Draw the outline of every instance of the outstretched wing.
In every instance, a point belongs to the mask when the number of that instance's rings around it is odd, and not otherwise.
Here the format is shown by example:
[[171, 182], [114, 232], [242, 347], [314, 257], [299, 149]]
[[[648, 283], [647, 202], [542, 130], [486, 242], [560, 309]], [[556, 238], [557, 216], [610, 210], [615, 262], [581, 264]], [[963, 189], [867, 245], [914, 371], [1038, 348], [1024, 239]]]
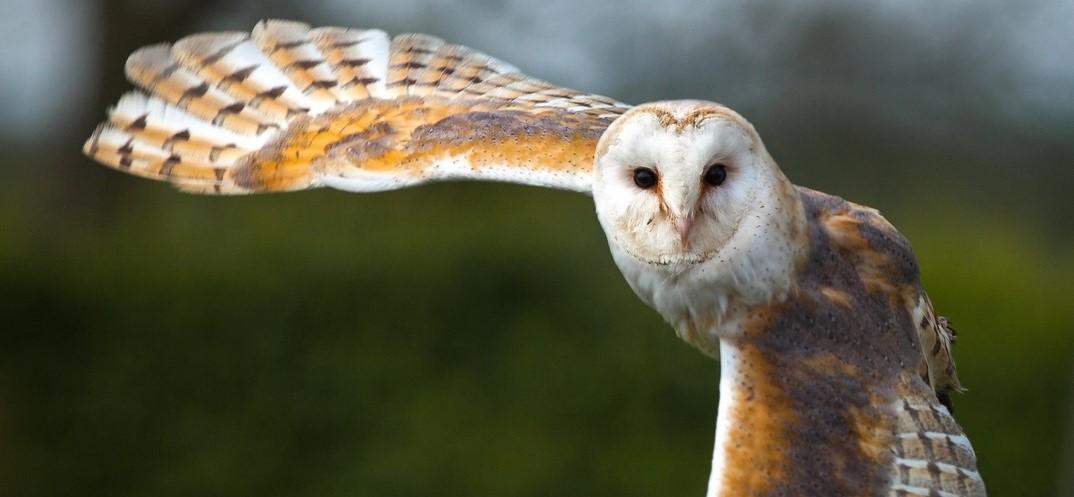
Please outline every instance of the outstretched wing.
[[629, 106], [604, 97], [578, 92], [527, 77], [512, 66], [481, 53], [425, 35], [400, 35], [391, 40], [383, 31], [310, 26], [288, 21], [260, 22], [251, 33], [205, 33], [187, 37], [174, 44], [144, 47], [131, 55], [126, 64], [127, 77], [144, 91], [125, 94], [83, 147], [87, 155], [108, 166], [139, 176], [170, 182], [189, 192], [228, 194], [298, 190], [323, 186], [355, 191], [389, 190], [437, 180], [469, 179], [511, 182], [590, 192], [593, 155], [602, 132]]

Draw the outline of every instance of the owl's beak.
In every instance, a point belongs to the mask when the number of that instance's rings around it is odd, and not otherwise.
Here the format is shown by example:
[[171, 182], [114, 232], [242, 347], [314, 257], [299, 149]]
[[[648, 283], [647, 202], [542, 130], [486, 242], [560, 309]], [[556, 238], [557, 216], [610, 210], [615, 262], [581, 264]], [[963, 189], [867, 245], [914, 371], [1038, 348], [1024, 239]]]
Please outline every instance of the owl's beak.
[[692, 228], [695, 218], [693, 211], [689, 212], [691, 213], [676, 218], [674, 222], [675, 229], [679, 236], [681, 246], [685, 252], [690, 250], [689, 241]]
[[689, 189], [685, 183], [670, 181], [664, 185], [663, 194], [661, 198], [661, 208], [667, 215], [679, 239], [681, 248], [685, 252], [691, 250], [689, 246], [692, 229], [695, 223], [698, 200], [698, 193]]

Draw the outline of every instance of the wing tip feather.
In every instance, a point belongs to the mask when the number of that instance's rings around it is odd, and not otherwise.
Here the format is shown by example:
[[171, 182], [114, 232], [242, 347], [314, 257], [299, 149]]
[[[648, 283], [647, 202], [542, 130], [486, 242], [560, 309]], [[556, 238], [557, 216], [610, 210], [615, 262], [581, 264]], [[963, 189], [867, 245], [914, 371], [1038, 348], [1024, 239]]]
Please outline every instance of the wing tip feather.
[[182, 38], [174, 43], [171, 48], [172, 54], [179, 61], [189, 61], [200, 64], [216, 56], [223, 50], [233, 47], [249, 40], [251, 35], [247, 32], [233, 31], [195, 33]]
[[[392, 37], [383, 30], [327, 26], [314, 28], [302, 22], [267, 18], [257, 23], [250, 32], [230, 31], [195, 33], [172, 43], [162, 43], [141, 47], [129, 56], [124, 67], [128, 77], [139, 88], [124, 95], [108, 112], [108, 120], [98, 126], [81, 147], [84, 154], [107, 166], [154, 179], [170, 182], [182, 191], [205, 193], [244, 193], [296, 190], [329, 184], [315, 168], [265, 162], [263, 171], [256, 153], [271, 137], [244, 149], [250, 153], [224, 164], [211, 155], [204, 165], [198, 152], [189, 152], [191, 145], [213, 128], [235, 131], [232, 114], [264, 112], [268, 120], [276, 109], [246, 106], [245, 96], [236, 92], [232, 74], [248, 75], [247, 63], [265, 65], [269, 77], [253, 78], [259, 85], [276, 84], [289, 73], [274, 74], [272, 68], [283, 70], [270, 50], [298, 48], [291, 43], [310, 42], [325, 55], [328, 48], [335, 50], [332, 57], [343, 57], [356, 73], [354, 81], [365, 86], [365, 93], [355, 91], [350, 98], [400, 98], [410, 93], [383, 93], [391, 63], [398, 61], [402, 74], [443, 71], [441, 65], [456, 61], [487, 83], [466, 94], [447, 87], [430, 89], [437, 97], [473, 100], [498, 98], [496, 91], [515, 80], [493, 77], [521, 72], [512, 65], [478, 51], [427, 34], [403, 33]], [[364, 178], [361, 187], [366, 190], [394, 189], [436, 178], [423, 176], [404, 179], [395, 174], [388, 178]], [[525, 183], [581, 189], [558, 172], [547, 178], [529, 178]], [[288, 112], [280, 124], [308, 111], [291, 100], [306, 98], [298, 94], [285, 98]], [[508, 175], [491, 173], [479, 179], [509, 180]], [[271, 95], [278, 87], [254, 89]], [[212, 169], [217, 178], [208, 177], [202, 166]], [[225, 85], [220, 85], [218, 73], [226, 72]], [[149, 130], [138, 127], [148, 116]], [[434, 69], [424, 70], [431, 60], [436, 60]], [[217, 144], [216, 133], [206, 146]], [[306, 55], [307, 46], [295, 51]], [[286, 59], [291, 53], [283, 53], [277, 59]], [[526, 94], [526, 87], [514, 91]]]

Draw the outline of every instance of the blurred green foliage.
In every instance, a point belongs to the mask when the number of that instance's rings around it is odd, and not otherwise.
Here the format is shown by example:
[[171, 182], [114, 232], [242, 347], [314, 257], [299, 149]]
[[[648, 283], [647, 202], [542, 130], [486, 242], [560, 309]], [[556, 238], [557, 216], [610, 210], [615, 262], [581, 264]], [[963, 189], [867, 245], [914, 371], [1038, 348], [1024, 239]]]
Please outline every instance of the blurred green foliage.
[[[611, 261], [589, 197], [508, 185], [447, 184], [380, 195], [351, 195], [330, 191], [243, 198], [196, 198], [101, 170], [105, 194], [119, 198], [111, 209], [85, 198], [48, 206], [25, 185], [4, 184], [0, 238], [0, 309], [7, 323], [0, 339], [0, 485], [6, 495], [186, 496], [191, 495], [617, 495], [702, 495], [708, 475], [716, 401], [717, 365], [680, 342], [658, 316], [635, 299]], [[1019, 217], [993, 216], [931, 196], [884, 210], [911, 239], [923, 264], [925, 282], [940, 312], [950, 316], [961, 333], [956, 352], [967, 394], [956, 398], [957, 416], [975, 444], [991, 495], [1049, 495], [1057, 487], [1065, 416], [1069, 415], [1074, 337], [1069, 284], [1074, 278], [1074, 253]]]

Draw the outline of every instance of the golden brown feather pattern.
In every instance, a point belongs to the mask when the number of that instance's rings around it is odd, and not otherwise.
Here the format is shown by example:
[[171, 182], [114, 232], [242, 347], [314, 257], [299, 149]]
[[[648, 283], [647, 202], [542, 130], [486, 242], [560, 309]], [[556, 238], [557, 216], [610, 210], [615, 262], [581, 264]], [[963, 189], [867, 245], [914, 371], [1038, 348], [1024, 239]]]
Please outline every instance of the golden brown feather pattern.
[[488, 56], [427, 35], [400, 35], [391, 40], [381, 31], [329, 27], [312, 29], [301, 22], [269, 21], [258, 24], [251, 33], [204, 33], [190, 36], [170, 45], [156, 45], [137, 50], [127, 62], [127, 77], [147, 93], [134, 92], [125, 96], [86, 143], [84, 153], [104, 164], [135, 175], [171, 182], [185, 191], [228, 194], [296, 190], [326, 185], [356, 191], [386, 190], [435, 180], [485, 179], [589, 191], [594, 150], [603, 130], [629, 107], [613, 100], [560, 87], [522, 75], [515, 67]]
[[369, 190], [391, 189], [432, 180], [477, 177], [495, 180], [498, 172], [504, 173], [504, 180], [533, 184], [556, 183], [560, 177], [563, 185], [587, 178], [591, 169], [592, 155], [604, 125], [603, 121], [580, 114], [565, 113], [558, 110], [513, 106], [499, 101], [454, 99], [426, 96], [390, 100], [368, 99], [316, 117], [296, 120], [278, 139], [237, 162], [228, 177], [236, 187], [251, 191], [283, 191], [308, 186], [319, 179], [332, 186], [351, 179], [383, 178], [388, 184], [372, 183]]

